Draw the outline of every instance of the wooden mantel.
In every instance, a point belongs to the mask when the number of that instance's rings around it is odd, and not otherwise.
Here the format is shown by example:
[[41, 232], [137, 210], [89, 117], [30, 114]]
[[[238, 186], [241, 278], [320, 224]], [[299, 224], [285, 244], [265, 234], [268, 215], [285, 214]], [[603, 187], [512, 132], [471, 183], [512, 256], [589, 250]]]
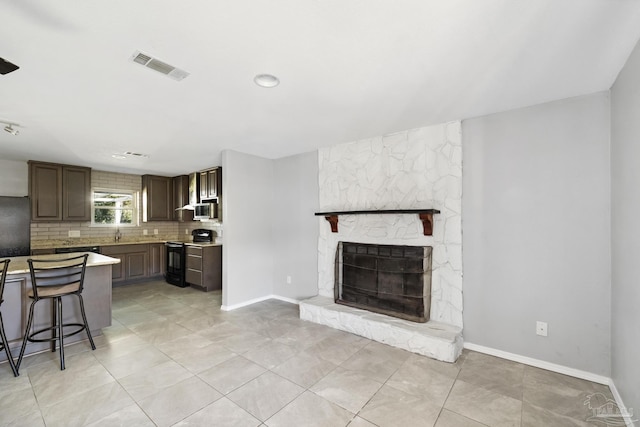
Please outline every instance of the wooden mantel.
[[370, 215], [374, 214], [418, 214], [419, 218], [423, 224], [423, 234], [430, 237], [433, 233], [433, 214], [440, 214], [440, 211], [435, 209], [399, 209], [397, 210], [360, 210], [346, 211], [324, 212], [318, 212], [314, 214], [317, 216], [324, 216], [326, 220], [330, 223], [332, 232], [338, 232], [338, 217], [341, 215], [359, 215], [366, 214]]

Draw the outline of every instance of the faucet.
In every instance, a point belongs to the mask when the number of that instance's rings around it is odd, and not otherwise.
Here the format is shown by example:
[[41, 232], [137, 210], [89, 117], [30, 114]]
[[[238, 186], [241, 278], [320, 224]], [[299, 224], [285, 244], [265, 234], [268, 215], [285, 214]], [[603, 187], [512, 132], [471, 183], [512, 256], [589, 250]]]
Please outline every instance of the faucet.
[[119, 242], [122, 236], [120, 230], [119, 232], [119, 228], [116, 228], [115, 237], [115, 242]]

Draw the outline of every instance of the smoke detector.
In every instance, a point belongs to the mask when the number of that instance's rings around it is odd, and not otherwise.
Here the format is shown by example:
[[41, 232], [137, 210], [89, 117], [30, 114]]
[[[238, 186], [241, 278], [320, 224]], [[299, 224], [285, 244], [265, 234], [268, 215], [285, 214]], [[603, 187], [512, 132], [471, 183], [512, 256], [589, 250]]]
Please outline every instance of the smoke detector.
[[164, 74], [173, 79], [179, 81], [183, 79], [189, 75], [189, 73], [183, 70], [168, 64], [153, 57], [136, 50], [131, 58], [132, 61], [146, 67]]

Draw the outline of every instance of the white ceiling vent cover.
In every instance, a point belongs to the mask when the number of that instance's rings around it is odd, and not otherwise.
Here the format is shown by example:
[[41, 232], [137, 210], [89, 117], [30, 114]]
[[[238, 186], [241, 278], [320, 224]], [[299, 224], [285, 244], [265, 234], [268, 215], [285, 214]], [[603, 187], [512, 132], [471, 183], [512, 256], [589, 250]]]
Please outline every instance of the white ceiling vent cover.
[[132, 61], [159, 72], [166, 75], [171, 78], [178, 81], [183, 79], [189, 75], [189, 73], [143, 53], [137, 51], [131, 56]]

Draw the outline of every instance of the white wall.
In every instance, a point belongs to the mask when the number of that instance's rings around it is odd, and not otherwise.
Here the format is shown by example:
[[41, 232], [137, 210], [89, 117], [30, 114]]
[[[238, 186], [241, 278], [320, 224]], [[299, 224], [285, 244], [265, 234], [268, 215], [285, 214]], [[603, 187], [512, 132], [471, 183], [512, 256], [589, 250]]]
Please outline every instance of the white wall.
[[[610, 295], [610, 228], [609, 101], [608, 92], [590, 95], [463, 121], [463, 177], [464, 341], [606, 376], [610, 375]], [[548, 322], [548, 337], [536, 336], [535, 329], [536, 320]]]
[[228, 150], [222, 152], [223, 182], [223, 221], [224, 225], [223, 250], [223, 307], [228, 308], [256, 299], [266, 297], [272, 294], [273, 290], [274, 265], [273, 260], [273, 239], [272, 228], [274, 213], [272, 204], [274, 187], [274, 164], [272, 160]]
[[636, 420], [640, 411], [640, 366], [638, 362], [640, 355], [640, 288], [638, 274], [638, 265], [640, 254], [640, 224], [637, 219], [640, 208], [640, 44], [638, 44], [620, 74], [612, 89], [612, 147], [611, 151], [612, 183], [612, 377], [625, 405], [635, 409]]
[[15, 196], [19, 197], [28, 195], [28, 165], [26, 162], [5, 160], [0, 159], [0, 196]]
[[[272, 208], [274, 213], [272, 250], [274, 257], [274, 284], [273, 293], [279, 296], [299, 300], [317, 295], [318, 290], [317, 247], [318, 235], [317, 218], [313, 214], [318, 211], [318, 153], [314, 152], [283, 158], [274, 161], [275, 176]], [[291, 284], [286, 283], [287, 276], [291, 276]]]

